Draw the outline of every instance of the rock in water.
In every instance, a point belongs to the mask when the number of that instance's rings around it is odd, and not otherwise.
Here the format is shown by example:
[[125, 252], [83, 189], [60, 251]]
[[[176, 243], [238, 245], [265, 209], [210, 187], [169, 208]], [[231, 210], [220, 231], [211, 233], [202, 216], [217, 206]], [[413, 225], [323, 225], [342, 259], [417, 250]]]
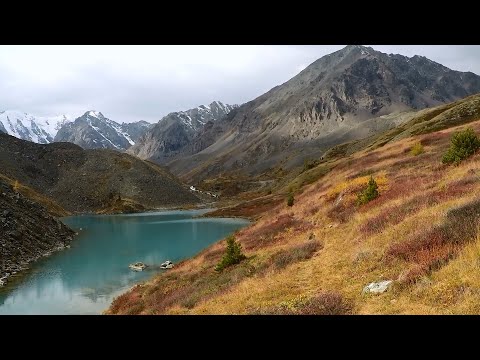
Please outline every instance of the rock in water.
[[387, 281], [373, 282], [364, 287], [364, 288], [362, 292], [363, 294], [370, 293], [382, 293], [387, 291], [393, 281], [391, 280], [385, 280]]

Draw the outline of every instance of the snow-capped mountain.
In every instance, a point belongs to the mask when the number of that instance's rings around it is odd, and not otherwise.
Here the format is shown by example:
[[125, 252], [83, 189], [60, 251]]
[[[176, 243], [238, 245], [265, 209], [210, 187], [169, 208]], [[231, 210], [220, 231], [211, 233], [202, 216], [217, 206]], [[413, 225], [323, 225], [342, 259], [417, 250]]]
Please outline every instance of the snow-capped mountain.
[[72, 142], [86, 149], [105, 148], [123, 151], [135, 144], [135, 141], [146, 132], [151, 125], [145, 121], [141, 121], [133, 123], [126, 123], [120, 124], [107, 118], [100, 112], [92, 110], [87, 112], [83, 115], [72, 122], [66, 124], [60, 128], [54, 139], [55, 142]]
[[40, 117], [14, 110], [8, 110], [6, 111], [0, 111], [0, 131], [24, 140], [45, 144], [53, 142], [54, 139], [59, 129], [65, 124], [71, 121], [66, 115], [55, 116], [51, 117]]
[[135, 155], [143, 159], [153, 159], [163, 164], [177, 154], [183, 149], [207, 126], [226, 116], [230, 111], [239, 106], [224, 104], [219, 101], [215, 101], [208, 105], [202, 105], [189, 110], [176, 112], [171, 113], [164, 117], [141, 137], [135, 145], [128, 149], [128, 153]]
[[208, 105], [201, 105], [195, 108], [189, 110], [170, 113], [159, 121], [159, 124], [165, 124], [172, 120], [175, 122], [180, 122], [190, 131], [197, 132], [209, 121], [215, 121], [229, 113], [236, 105], [232, 105], [224, 104], [219, 101], [215, 101]]

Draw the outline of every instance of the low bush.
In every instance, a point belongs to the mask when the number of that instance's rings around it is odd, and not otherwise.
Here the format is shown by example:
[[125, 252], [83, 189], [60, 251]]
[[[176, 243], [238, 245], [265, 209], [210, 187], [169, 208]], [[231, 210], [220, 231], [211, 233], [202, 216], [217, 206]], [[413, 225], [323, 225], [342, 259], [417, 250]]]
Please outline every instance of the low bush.
[[347, 315], [353, 313], [353, 307], [351, 303], [345, 300], [341, 294], [337, 292], [328, 291], [326, 292], [321, 292], [314, 296], [309, 298], [302, 296], [299, 297], [290, 301], [286, 301], [281, 303], [277, 306], [256, 312], [259, 314], [290, 315]]
[[320, 210], [320, 206], [318, 205], [316, 205], [311, 207], [305, 212], [309, 215], [315, 215]]
[[292, 206], [294, 205], [294, 197], [292, 193], [290, 193], [287, 199], [287, 206], [291, 207]]
[[269, 237], [273, 237], [280, 232], [284, 231], [288, 228], [296, 225], [300, 222], [294, 218], [292, 214], [284, 214], [275, 218], [272, 222], [268, 223], [261, 227], [258, 231], [258, 235], [263, 236]]
[[336, 205], [333, 205], [328, 209], [326, 214], [328, 218], [334, 221], [341, 223], [345, 223], [351, 220], [356, 211], [356, 207], [352, 205], [343, 203], [340, 203]]
[[256, 249], [280, 242], [285, 239], [286, 232], [289, 228], [296, 232], [299, 229], [304, 229], [311, 226], [305, 226], [312, 223], [304, 224], [306, 222], [296, 218], [290, 213], [288, 214], [283, 214], [273, 218], [272, 220], [264, 223], [260, 226], [256, 228], [248, 229], [245, 232], [245, 236], [242, 237], [243, 244], [247, 250]]
[[304, 162], [303, 172], [307, 171], [315, 167], [318, 164], [315, 161], [307, 159], [305, 159]]
[[413, 146], [410, 150], [411, 155], [416, 156], [420, 155], [420, 154], [424, 153], [424, 149], [423, 145], [419, 142], [418, 142], [413, 145]]
[[441, 224], [430, 229], [422, 230], [407, 240], [399, 243], [392, 244], [388, 249], [386, 255], [402, 259], [406, 261], [417, 265], [410, 273], [405, 276], [407, 282], [414, 282], [415, 276], [422, 276], [438, 269], [447, 263], [450, 259], [454, 257], [463, 246], [469, 242], [477, 238], [479, 228], [480, 200], [476, 200], [464, 205], [454, 208], [447, 212], [445, 221]]
[[306, 260], [312, 257], [314, 253], [323, 248], [323, 245], [319, 242], [310, 240], [302, 244], [297, 245], [287, 249], [282, 250], [275, 254], [274, 254], [272, 258], [274, 266], [278, 269], [282, 269], [292, 263]]
[[352, 313], [352, 306], [346, 301], [344, 299], [340, 293], [334, 292], [323, 292], [314, 297], [311, 298], [303, 307], [299, 309], [299, 314], [304, 315], [346, 315]]

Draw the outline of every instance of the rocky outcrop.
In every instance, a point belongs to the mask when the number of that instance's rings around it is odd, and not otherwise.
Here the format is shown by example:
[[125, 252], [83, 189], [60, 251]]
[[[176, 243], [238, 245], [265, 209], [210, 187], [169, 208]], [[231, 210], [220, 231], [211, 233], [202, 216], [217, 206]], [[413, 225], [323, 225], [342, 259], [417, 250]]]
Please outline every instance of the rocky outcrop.
[[138, 142], [141, 137], [146, 133], [146, 131], [154, 125], [146, 121], [141, 120], [141, 121], [134, 122], [130, 123], [122, 123], [120, 126], [121, 130], [123, 133], [128, 135], [131, 140], [134, 144]]
[[63, 249], [69, 244], [73, 237], [74, 232], [58, 220], [51, 216], [45, 208], [13, 190], [11, 186], [0, 179], [0, 286], [4, 285], [9, 277], [28, 267], [28, 264], [55, 251]]

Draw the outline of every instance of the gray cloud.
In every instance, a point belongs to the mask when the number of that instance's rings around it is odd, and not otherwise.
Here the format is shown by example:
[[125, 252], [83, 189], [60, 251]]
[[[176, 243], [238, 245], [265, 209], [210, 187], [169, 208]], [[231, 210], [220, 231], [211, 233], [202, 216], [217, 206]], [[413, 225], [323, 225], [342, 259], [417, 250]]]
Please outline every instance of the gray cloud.
[[[58, 47], [46, 46], [22, 47], [0, 46], [0, 110], [15, 109], [39, 115], [55, 115], [63, 113], [77, 116], [90, 109], [101, 111], [108, 117], [119, 122], [143, 120], [154, 122], [170, 112], [186, 109], [218, 100], [228, 103], [243, 103], [251, 100], [292, 77], [315, 60], [344, 46], [345, 45], [303, 46], [154, 46], [147, 47], [133, 46], [80, 46]], [[388, 53], [398, 53], [409, 56], [422, 55], [456, 70], [480, 73], [480, 46], [443, 46], [371, 45], [374, 49]]]

